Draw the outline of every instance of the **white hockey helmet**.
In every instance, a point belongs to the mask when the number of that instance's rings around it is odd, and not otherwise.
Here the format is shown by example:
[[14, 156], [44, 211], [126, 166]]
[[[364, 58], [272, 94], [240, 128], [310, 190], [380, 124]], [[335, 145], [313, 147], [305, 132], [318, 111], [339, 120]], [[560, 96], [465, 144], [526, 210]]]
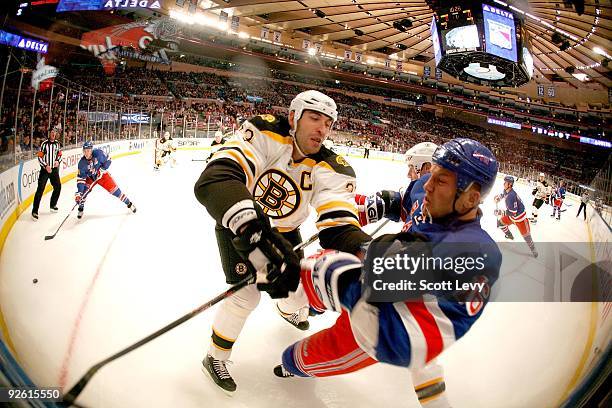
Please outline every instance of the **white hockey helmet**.
[[297, 124], [302, 115], [304, 110], [312, 110], [323, 114], [331, 118], [335, 124], [338, 116], [337, 111], [337, 106], [333, 99], [326, 95], [316, 90], [309, 90], [300, 93], [293, 99], [289, 107], [289, 111], [295, 111], [293, 125], [293, 132], [297, 128]]
[[438, 146], [434, 143], [430, 142], [423, 142], [415, 145], [409, 149], [406, 153], [406, 160], [409, 165], [413, 165], [418, 172], [424, 163], [432, 163], [432, 157], [434, 153]]
[[546, 173], [540, 172], [538, 177], [541, 178], [545, 178], [545, 174]]

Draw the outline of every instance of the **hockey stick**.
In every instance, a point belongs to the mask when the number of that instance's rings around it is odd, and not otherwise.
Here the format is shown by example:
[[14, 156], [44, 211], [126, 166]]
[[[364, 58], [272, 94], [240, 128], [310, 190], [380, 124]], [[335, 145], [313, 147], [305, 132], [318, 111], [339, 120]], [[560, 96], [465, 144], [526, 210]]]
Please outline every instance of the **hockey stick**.
[[[319, 234], [318, 232], [313, 235], [307, 240], [303, 242], [299, 245], [294, 248], [295, 252], [307, 246], [319, 239]], [[370, 234], [372, 237], [378, 233], [378, 232], [391, 220], [387, 218]]]
[[[178, 319], [139, 341], [91, 367], [68, 392], [63, 399], [63, 403], [68, 406], [72, 405], [96, 373], [103, 367], [109, 363], [142, 346], [187, 321], [221, 301], [231, 296], [236, 292], [254, 282], [255, 276], [247, 276], [224, 292]], [[294, 247], [294, 251], [298, 251], [315, 242], [319, 236], [318, 232], [306, 240]], [[391, 220], [387, 219], [377, 227], [371, 235], [374, 236]]]
[[[142, 346], [187, 321], [216, 304], [232, 295], [241, 289], [254, 282], [255, 276], [247, 276], [224, 292], [178, 319], [139, 341], [122, 350], [91, 367], [68, 392], [63, 398], [63, 403], [67, 406], [72, 405], [96, 373], [103, 367], [109, 363]], [[297, 251], [316, 241], [318, 237], [318, 233], [307, 240], [294, 247], [294, 251]]]
[[386, 218], [371, 234], [368, 234], [373, 237], [391, 220], [388, 218]]
[[51, 235], [47, 235], [43, 238], [46, 240], [50, 240], [54, 238], [58, 233], [65, 222], [77, 206], [84, 202], [87, 196], [92, 189], [97, 183], [99, 179], [96, 179], [90, 186], [83, 196], [83, 197], [80, 202], [75, 203], [75, 204], [58, 227], [56, 231]]

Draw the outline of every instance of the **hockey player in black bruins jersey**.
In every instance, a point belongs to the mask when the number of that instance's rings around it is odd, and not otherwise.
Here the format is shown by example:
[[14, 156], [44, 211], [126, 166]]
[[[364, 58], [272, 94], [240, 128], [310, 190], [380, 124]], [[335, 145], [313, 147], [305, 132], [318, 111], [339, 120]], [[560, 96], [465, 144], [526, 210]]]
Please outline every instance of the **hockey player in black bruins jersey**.
[[258, 304], [261, 290], [265, 290], [274, 298], [283, 298], [276, 303], [279, 315], [302, 331], [308, 328], [308, 302], [299, 280], [299, 261], [303, 254], [294, 252], [292, 248], [301, 242], [299, 227], [308, 217], [311, 206], [316, 210], [320, 244], [323, 248], [355, 253], [360, 250], [361, 244], [372, 239], [360, 227], [354, 195], [356, 185], [355, 172], [342, 156], [337, 155], [322, 145], [337, 118], [336, 104], [330, 97], [318, 91], [310, 90], [298, 94], [291, 103], [288, 116], [259, 115], [243, 123], [236, 137], [228, 141], [216, 151], [195, 185], [195, 196], [217, 222], [215, 231], [227, 284], [233, 284], [244, 278], [245, 274], [257, 274], [257, 284], [246, 287], [224, 301], [218, 309], [213, 324], [211, 345], [202, 365], [217, 385], [227, 392], [235, 391], [236, 385], [226, 368], [225, 361], [229, 359], [232, 348], [249, 314]]

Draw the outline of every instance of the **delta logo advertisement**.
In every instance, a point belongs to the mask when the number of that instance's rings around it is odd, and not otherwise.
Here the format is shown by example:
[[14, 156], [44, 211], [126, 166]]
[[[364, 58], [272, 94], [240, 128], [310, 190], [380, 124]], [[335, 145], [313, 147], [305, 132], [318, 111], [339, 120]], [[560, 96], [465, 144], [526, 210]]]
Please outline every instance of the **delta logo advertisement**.
[[56, 10], [58, 12], [91, 10], [111, 10], [118, 9], [139, 8], [160, 9], [163, 0], [60, 0], [60, 1]]

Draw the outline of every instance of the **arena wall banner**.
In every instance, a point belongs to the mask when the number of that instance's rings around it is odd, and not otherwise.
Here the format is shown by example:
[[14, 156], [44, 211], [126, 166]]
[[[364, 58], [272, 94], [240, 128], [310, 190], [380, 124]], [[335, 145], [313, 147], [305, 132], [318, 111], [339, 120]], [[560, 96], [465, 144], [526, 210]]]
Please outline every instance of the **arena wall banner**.
[[89, 51], [99, 58], [107, 73], [113, 73], [116, 64], [117, 56], [113, 49], [118, 46], [123, 47], [129, 47], [135, 50], [140, 51], [145, 50], [151, 42], [156, 41], [162, 42], [163, 47], [151, 54], [166, 62], [170, 62], [165, 50], [173, 50], [178, 49], [178, 43], [177, 36], [179, 29], [177, 25], [169, 19], [165, 18], [161, 18], [150, 21], [141, 21], [125, 24], [116, 25], [85, 33], [82, 37], [80, 46]]

